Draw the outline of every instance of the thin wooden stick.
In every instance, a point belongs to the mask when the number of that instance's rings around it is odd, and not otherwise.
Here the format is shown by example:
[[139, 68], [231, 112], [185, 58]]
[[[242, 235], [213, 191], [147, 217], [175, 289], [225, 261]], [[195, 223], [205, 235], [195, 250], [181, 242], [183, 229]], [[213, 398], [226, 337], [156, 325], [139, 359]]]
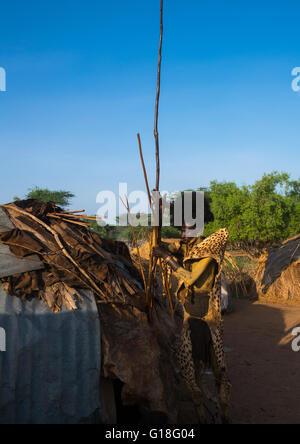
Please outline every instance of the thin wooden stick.
[[[160, 154], [159, 135], [158, 130], [159, 108], [160, 97], [161, 77], [162, 54], [163, 34], [164, 29], [163, 24], [163, 7], [164, 5], [163, 0], [161, 0], [160, 13], [160, 37], [158, 57], [157, 87], [155, 109], [155, 113], [154, 132], [156, 152], [156, 187], [155, 189], [158, 193], [160, 185]], [[161, 231], [158, 226], [155, 226], [154, 231], [154, 246], [157, 246], [159, 241]]]
[[153, 253], [152, 255], [153, 239], [153, 231], [150, 236], [149, 243], [150, 250], [149, 259], [149, 267], [148, 280], [147, 297], [147, 303], [149, 303], [149, 294], [151, 294], [151, 287], [152, 281], [151, 283], [152, 273], [152, 259]]
[[141, 140], [140, 134], [138, 132], [137, 136], [139, 145], [140, 156], [142, 164], [144, 175], [147, 191], [150, 207], [151, 209], [152, 207], [152, 202], [150, 190], [148, 180], [146, 169], [143, 156]]
[[87, 210], [80, 210], [76, 211], [64, 211], [60, 213], [67, 214], [72, 214], [79, 213], [83, 213]]
[[70, 218], [77, 219], [95, 219], [98, 217], [96, 216], [81, 215], [69, 214], [61, 213], [48, 213], [47, 216], [48, 217], [54, 214], [58, 217]]
[[[149, 303], [150, 311], [152, 306], [153, 301], [152, 300], [152, 295], [150, 299], [149, 300], [149, 295], [151, 295], [152, 280], [154, 275], [154, 271], [152, 266], [153, 262], [152, 248], [153, 244], [154, 235], [152, 235], [151, 240], [150, 252], [149, 261], [149, 271], [148, 282], [147, 291], [146, 295], [147, 303]], [[136, 136], [138, 137], [140, 156], [142, 164], [144, 175], [145, 182], [148, 195], [149, 204], [151, 209], [152, 210], [152, 202], [150, 190], [149, 186], [147, 173], [144, 161], [141, 142], [140, 133]], [[154, 212], [152, 211], [152, 212], [154, 219], [154, 223], [156, 226], [156, 221]]]
[[47, 217], [52, 218], [53, 218], [70, 223], [78, 225], [85, 227], [87, 227], [89, 226], [88, 223], [83, 222], [79, 222], [76, 220], [68, 219], [54, 215], [50, 214], [51, 215], [47, 215]]
[[[153, 301], [148, 299], [151, 292], [152, 279], [154, 272], [152, 273], [152, 265], [153, 259], [152, 252], [153, 234], [151, 237], [150, 251], [149, 266], [149, 277], [147, 291], [147, 300], [150, 304], [150, 309], [152, 306]], [[170, 288], [166, 272], [162, 264], [162, 262], [160, 258], [159, 260], [159, 265], [164, 279], [165, 287], [166, 287], [169, 299], [170, 306], [172, 314], [174, 313], [173, 303], [172, 300]], [[147, 189], [150, 208], [152, 208], [152, 203], [151, 196], [149, 188], [148, 179], [143, 157], [141, 142], [140, 136], [138, 133], [138, 137], [140, 153], [142, 163], [144, 174], [146, 186]]]
[[130, 208], [127, 196], [126, 198], [127, 202], [127, 206], [124, 202], [120, 196], [120, 199], [124, 206], [127, 210], [129, 216], [129, 220], [132, 231], [133, 236], [137, 251], [140, 268], [144, 284], [145, 293], [146, 295], [146, 300], [147, 298], [147, 285], [143, 268], [141, 259], [140, 252], [136, 235], [132, 222]]
[[[160, 159], [159, 136], [158, 130], [159, 108], [160, 97], [161, 77], [162, 53], [163, 35], [164, 28], [163, 23], [163, 9], [164, 5], [163, 0], [161, 0], [160, 13], [160, 38], [159, 49], [158, 62], [157, 85], [155, 111], [154, 134], [155, 139], [156, 151], [156, 191], [159, 192], [160, 182]], [[162, 265], [162, 261], [159, 258], [159, 265], [163, 276], [165, 281], [165, 285], [169, 296], [171, 310], [173, 315], [173, 307], [169, 285], [166, 273]], [[154, 229], [154, 246], [158, 246], [161, 231], [157, 225], [156, 225]], [[159, 207], [158, 216], [160, 220], [160, 202], [158, 202]], [[155, 273], [156, 264], [154, 267], [153, 273]], [[159, 219], [158, 224], [159, 226]]]
[[78, 215], [65, 213], [49, 213], [48, 212], [47, 217], [51, 217], [54, 215], [57, 217], [74, 219], [77, 220], [83, 219], [84, 220], [97, 220], [97, 218], [98, 216]]
[[159, 112], [160, 91], [161, 79], [161, 72], [162, 54], [163, 32], [163, 0], [161, 0], [160, 15], [160, 35], [159, 52], [158, 63], [157, 86], [156, 100], [155, 109], [155, 114], [154, 133], [156, 148], [156, 191], [159, 191], [160, 179], [160, 167], [159, 144], [158, 124]]
[[[160, 15], [160, 37], [159, 50], [158, 63], [157, 86], [155, 109], [154, 133], [156, 150], [156, 191], [159, 192], [160, 178], [160, 167], [159, 138], [158, 129], [159, 107], [160, 96], [161, 78], [162, 51], [163, 35], [163, 0], [161, 0]], [[140, 154], [143, 169], [150, 207], [152, 210], [152, 202], [146, 170], [143, 157], [140, 134], [137, 134], [138, 139]], [[163, 277], [169, 298], [171, 311], [174, 312], [170, 289], [165, 269], [160, 258], [158, 261]], [[152, 266], [153, 262], [152, 249], [152, 245], [149, 260], [149, 276], [148, 291], [151, 295], [151, 290], [152, 280], [156, 269], [157, 259], [153, 268]], [[154, 220], [155, 228], [154, 226], [152, 241], [155, 247], [158, 245], [159, 237], [159, 221]], [[150, 309], [152, 305], [152, 301], [150, 301]], [[160, 210], [158, 213], [160, 220]]]
[[166, 271], [161, 262], [161, 258], [160, 261], [160, 267], [162, 272], [165, 285], [165, 286], [167, 290], [169, 301], [171, 312], [173, 316], [174, 314], [174, 309], [173, 304], [172, 297], [168, 280]]
[[52, 217], [54, 215], [55, 217], [59, 217], [78, 219], [80, 219], [84, 216], [72, 214], [56, 213], [49, 213], [48, 212], [47, 217]]
[[82, 222], [76, 221], [69, 219], [60, 218], [62, 221], [73, 224], [81, 226], [86, 228], [90, 226], [89, 225], [87, 222]]
[[[161, 0], [160, 15], [160, 37], [158, 61], [157, 87], [155, 109], [154, 135], [155, 139], [156, 153], [156, 191], [159, 192], [160, 178], [160, 167], [159, 138], [158, 129], [159, 107], [160, 96], [161, 76], [162, 53], [163, 33], [163, 0]], [[151, 288], [157, 262], [157, 259], [153, 268], [152, 266], [153, 262], [152, 247], [152, 242], [154, 246], [158, 246], [159, 236], [160, 231], [158, 227], [159, 221], [154, 220], [155, 225], [151, 241], [151, 248], [149, 260], [149, 279], [147, 293], [151, 295]], [[152, 200], [145, 166], [143, 156], [140, 134], [137, 134], [138, 139], [140, 154], [144, 175], [150, 206], [152, 210]], [[163, 267], [161, 259], [158, 260], [159, 264], [167, 291], [169, 298], [171, 311], [174, 312], [170, 289], [165, 269]], [[151, 311], [153, 304], [152, 296], [149, 302], [150, 310]], [[160, 212], [158, 212], [160, 218]]]

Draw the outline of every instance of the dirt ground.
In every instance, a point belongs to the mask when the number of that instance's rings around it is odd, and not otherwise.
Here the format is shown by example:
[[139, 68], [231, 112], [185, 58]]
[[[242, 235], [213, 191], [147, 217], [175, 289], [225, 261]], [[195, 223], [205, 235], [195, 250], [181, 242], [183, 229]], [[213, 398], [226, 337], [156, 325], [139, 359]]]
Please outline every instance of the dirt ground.
[[230, 376], [233, 383], [233, 399], [232, 418], [234, 424], [300, 424], [300, 353], [292, 352], [291, 343], [294, 338], [291, 334], [293, 328], [300, 325], [300, 307], [289, 307], [274, 305], [270, 305], [244, 300], [235, 300], [235, 313], [225, 316], [225, 343]]

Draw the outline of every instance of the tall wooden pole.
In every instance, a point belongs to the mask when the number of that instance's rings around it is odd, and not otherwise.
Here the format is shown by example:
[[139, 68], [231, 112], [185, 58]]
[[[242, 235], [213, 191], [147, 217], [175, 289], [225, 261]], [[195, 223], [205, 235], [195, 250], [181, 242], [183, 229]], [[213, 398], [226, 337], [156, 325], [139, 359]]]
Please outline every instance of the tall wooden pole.
[[[156, 167], [156, 186], [155, 191], [159, 192], [160, 182], [160, 161], [159, 138], [158, 128], [159, 108], [160, 95], [161, 77], [162, 52], [163, 36], [163, 7], [164, 5], [163, 0], [161, 0], [160, 13], [160, 38], [159, 49], [158, 64], [157, 87], [155, 109], [154, 135], [155, 139]], [[152, 316], [152, 311], [153, 303], [152, 292], [153, 276], [155, 273], [157, 262], [156, 258], [153, 264], [152, 247], [152, 240], [153, 242], [153, 246], [157, 246], [159, 242], [161, 230], [159, 229], [160, 215], [160, 202], [158, 202], [158, 222], [156, 219], [157, 214], [154, 213], [154, 219], [155, 225], [150, 243], [149, 272], [149, 278], [147, 292], [146, 292], [150, 310], [150, 319]], [[166, 272], [162, 264], [161, 259], [158, 259], [159, 264], [169, 299], [172, 315], [174, 312], [171, 293]], [[150, 206], [153, 210], [151, 196], [142, 151], [140, 135], [138, 134], [138, 138], [140, 154], [148, 195]]]
[[[155, 190], [159, 193], [160, 183], [160, 154], [159, 135], [158, 130], [159, 108], [160, 97], [161, 77], [162, 51], [163, 39], [163, 33], [164, 29], [163, 24], [163, 8], [164, 4], [163, 0], [161, 0], [160, 13], [160, 37], [158, 59], [157, 87], [156, 97], [155, 110], [154, 135], [155, 139], [156, 157], [156, 186]], [[154, 246], [157, 246], [159, 241], [161, 231], [157, 225], [154, 230], [154, 237], [153, 242]], [[158, 221], [155, 222], [159, 225], [160, 219], [160, 202], [158, 202]]]
[[160, 15], [160, 35], [159, 52], [158, 63], [157, 86], [156, 100], [155, 109], [155, 114], [154, 133], [156, 149], [156, 191], [159, 191], [160, 179], [160, 163], [159, 140], [158, 126], [159, 110], [160, 95], [161, 75], [162, 54], [163, 34], [163, 0], [161, 0]]

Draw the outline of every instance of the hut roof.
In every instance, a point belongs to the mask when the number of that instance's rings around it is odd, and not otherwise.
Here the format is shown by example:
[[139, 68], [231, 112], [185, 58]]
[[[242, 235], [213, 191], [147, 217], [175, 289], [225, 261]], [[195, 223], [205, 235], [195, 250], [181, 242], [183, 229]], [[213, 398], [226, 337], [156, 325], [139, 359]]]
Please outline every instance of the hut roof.
[[267, 293], [267, 292], [271, 286], [282, 274], [290, 265], [300, 260], [300, 234], [272, 248], [268, 251], [268, 255], [267, 259], [265, 263], [265, 268], [264, 273], [261, 284], [263, 293]]
[[[63, 305], [70, 309], [75, 309], [81, 298], [70, 288], [78, 288], [90, 290], [97, 296], [98, 303], [130, 304], [146, 309], [143, 290], [139, 273], [132, 263], [128, 249], [125, 244], [118, 242], [109, 242], [102, 239], [94, 232], [88, 229], [88, 224], [76, 216], [66, 213], [54, 204], [41, 202], [34, 200], [28, 200], [2, 206], [0, 224], [2, 228], [0, 235], [0, 245], [3, 253], [2, 258], [3, 265], [1, 274], [2, 280], [8, 293], [24, 298], [34, 296], [46, 303], [52, 311], [59, 311]], [[65, 291], [57, 291], [57, 285], [62, 289], [62, 283]], [[9, 267], [9, 259], [12, 263]]]

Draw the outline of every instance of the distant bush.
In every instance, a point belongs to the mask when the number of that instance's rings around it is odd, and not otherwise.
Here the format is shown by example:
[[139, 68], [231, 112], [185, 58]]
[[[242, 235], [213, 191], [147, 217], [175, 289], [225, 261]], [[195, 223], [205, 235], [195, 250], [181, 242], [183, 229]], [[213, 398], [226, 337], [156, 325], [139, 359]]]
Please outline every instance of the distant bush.
[[238, 187], [234, 182], [228, 182], [220, 183], [215, 181], [211, 183], [209, 191], [211, 202], [211, 209], [214, 216], [214, 221], [207, 224], [205, 228], [205, 235], [208, 235], [222, 227], [226, 227], [230, 232], [230, 237], [231, 241], [244, 241], [249, 242], [256, 241], [271, 242], [285, 239], [300, 233], [300, 180], [296, 181], [291, 181], [290, 176], [286, 173], [273, 172], [265, 175], [252, 186], [246, 186]]

